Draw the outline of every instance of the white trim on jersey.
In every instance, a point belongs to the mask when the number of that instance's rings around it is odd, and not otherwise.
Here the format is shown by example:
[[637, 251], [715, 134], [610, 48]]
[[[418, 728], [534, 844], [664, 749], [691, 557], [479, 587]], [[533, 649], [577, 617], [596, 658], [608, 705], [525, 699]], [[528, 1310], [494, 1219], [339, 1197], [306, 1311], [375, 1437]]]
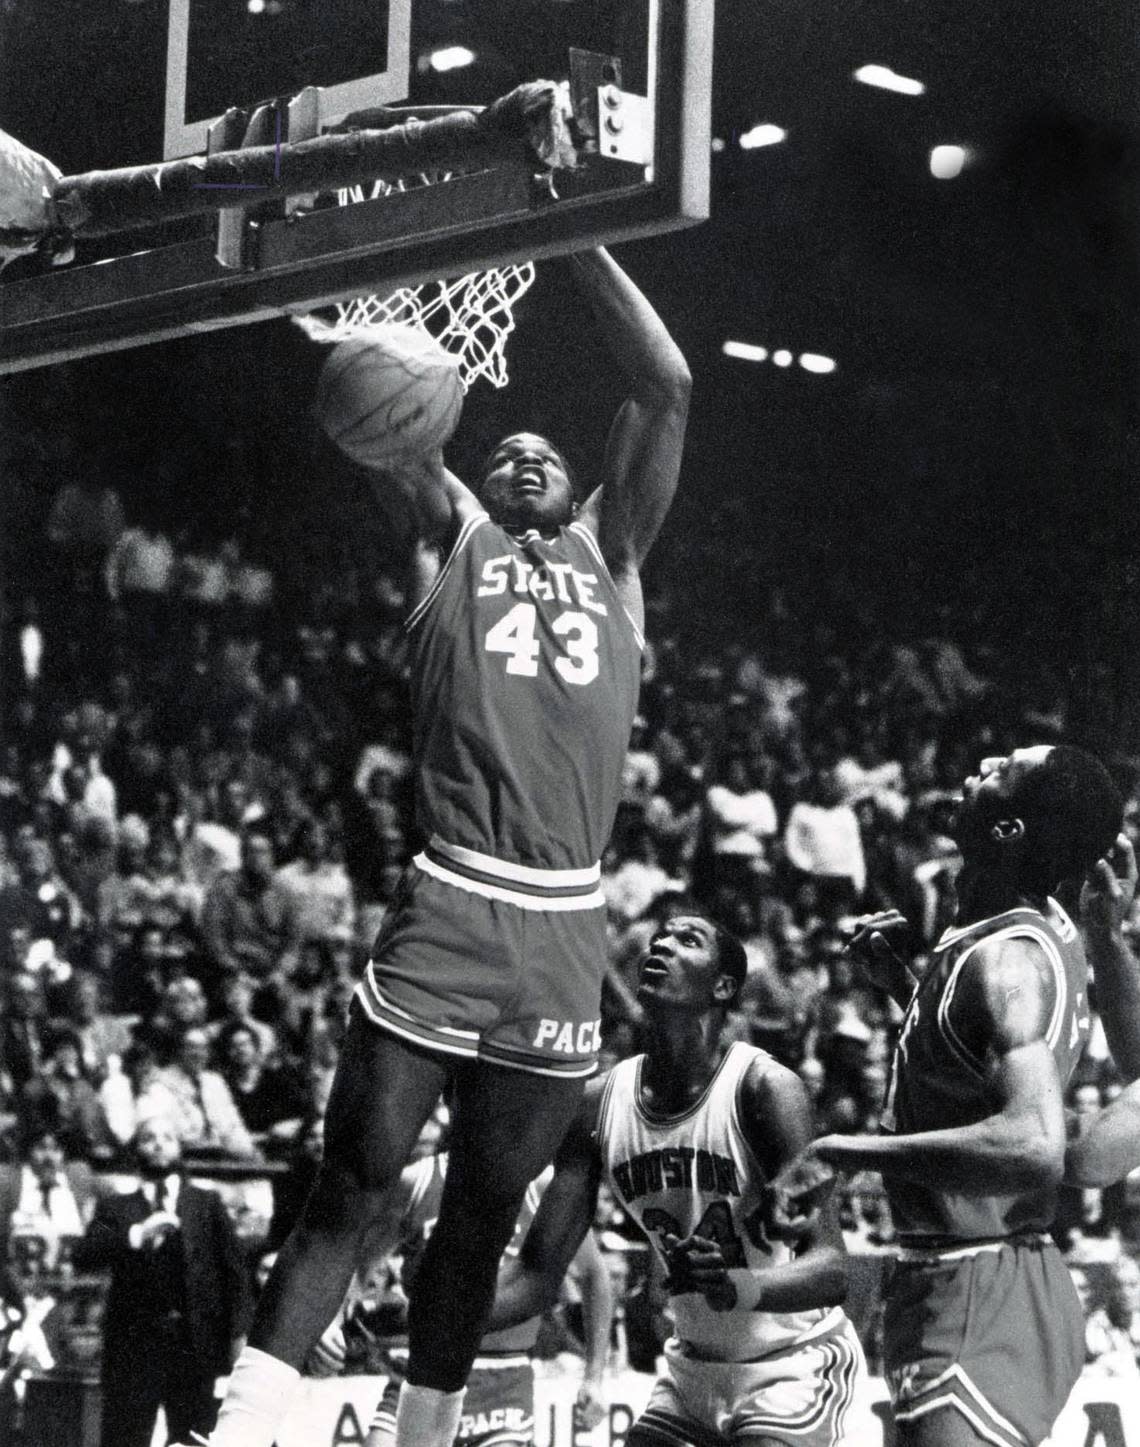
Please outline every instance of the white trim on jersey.
[[[546, 1077], [565, 1079], [586, 1078], [597, 1071], [596, 1059], [591, 1059], [573, 1067], [549, 1068], [536, 1063], [537, 1057], [512, 1057], [505, 1048], [501, 1050], [484, 1049], [479, 1034], [419, 1022], [388, 1000], [373, 981], [361, 980], [354, 993], [372, 1024], [426, 1050], [473, 1059], [485, 1060], [503, 1068]], [[389, 1015], [378, 1012], [377, 1005], [406, 1019], [410, 1025], [403, 1027]], [[450, 1036], [470, 1037], [459, 1039], [439, 1039], [442, 1032]]]
[[431, 587], [425, 596], [407, 618], [404, 623], [404, 632], [411, 632], [421, 619], [438, 594], [455, 561], [466, 546], [477, 528], [490, 520], [486, 513], [476, 513], [467, 519], [460, 530], [453, 547]]
[[1015, 938], [1028, 938], [1041, 945], [1052, 968], [1056, 989], [1053, 1009], [1045, 1039], [1051, 1049], [1056, 1045], [1068, 996], [1067, 977], [1059, 950], [1046, 931], [1030, 919], [1017, 922], [991, 934], [984, 935], [969, 945], [956, 962], [944, 989], [937, 1012], [937, 1022], [944, 1039], [965, 1066], [978, 1076], [985, 1073], [984, 1063], [963, 1043], [950, 1018], [950, 1010], [963, 966], [980, 945]]
[[433, 861], [425, 853], [419, 853], [412, 861], [421, 871], [444, 883], [487, 898], [511, 904], [523, 909], [541, 912], [580, 911], [604, 906], [605, 898], [600, 889], [581, 895], [548, 897], [528, 894], [484, 882], [449, 870]]
[[[1027, 1443], [1025, 1435], [999, 1412], [971, 1379], [960, 1363], [952, 1363], [947, 1369], [927, 1382], [923, 1382], [915, 1395], [922, 1399], [913, 1404], [892, 1404], [896, 1421], [913, 1420], [943, 1406], [951, 1406], [959, 1410], [986, 1439], [999, 1443], [1001, 1447], [1008, 1447], [1008, 1437], [1019, 1443]], [[988, 1426], [952, 1391], [927, 1401], [928, 1393], [936, 1391], [951, 1382], [957, 1382], [991, 1420]], [[995, 1426], [1008, 1436], [998, 1436], [994, 1431]]]
[[640, 650], [644, 651], [646, 644], [643, 632], [620, 600], [616, 584], [605, 561], [596, 538], [589, 528], [577, 520], [568, 524], [568, 530], [573, 532], [584, 541], [617, 594], [623, 611], [633, 631], [636, 642]]
[[[996, 1240], [989, 1240], [964, 1246], [942, 1248], [934, 1247], [911, 1247], [904, 1244], [897, 1247], [894, 1254], [898, 1260], [909, 1263], [936, 1264], [977, 1256], [981, 1254], [999, 1252], [1010, 1245], [1011, 1238], [1006, 1237]], [[1052, 1237], [1044, 1233], [1030, 1237], [1020, 1236], [1012, 1239], [1021, 1240], [1035, 1240], [1044, 1245], [1052, 1243]]]
[[477, 1045], [480, 1036], [478, 1031], [423, 1022], [391, 1001], [379, 987], [375, 978], [374, 961], [370, 960], [365, 971], [366, 979], [362, 979], [354, 993], [361, 996], [362, 1004], [367, 1005], [368, 1001], [364, 997], [364, 987], [366, 983], [376, 997], [376, 1002], [383, 1005], [384, 1009], [408, 1022], [408, 1026], [416, 1026], [455, 1038], [456, 1045]]
[[527, 866], [507, 861], [469, 848], [448, 843], [437, 835], [432, 835], [428, 847], [458, 864], [512, 882], [551, 888], [570, 888], [597, 884], [601, 877], [600, 862], [583, 869], [550, 869]]

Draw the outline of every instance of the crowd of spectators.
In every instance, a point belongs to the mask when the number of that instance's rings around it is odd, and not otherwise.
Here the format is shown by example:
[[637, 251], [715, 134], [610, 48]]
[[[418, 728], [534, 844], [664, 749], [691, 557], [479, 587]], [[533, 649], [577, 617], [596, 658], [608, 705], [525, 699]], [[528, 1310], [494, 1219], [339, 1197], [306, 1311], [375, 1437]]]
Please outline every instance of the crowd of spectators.
[[[48, 1255], [90, 1215], [90, 1172], [119, 1169], [139, 1123], [157, 1114], [173, 1120], [190, 1164], [269, 1170], [275, 1198], [267, 1245], [281, 1242], [311, 1177], [348, 1002], [403, 868], [415, 850], [408, 705], [400, 642], [401, 580], [348, 567], [282, 602], [273, 570], [247, 561], [239, 538], [170, 537], [155, 520], [129, 521], [113, 487], [70, 482], [50, 509], [43, 581], [10, 599], [4, 629], [0, 807], [0, 1151], [15, 1174], [0, 1231], [40, 1238]], [[681, 908], [703, 909], [744, 939], [750, 970], [729, 1033], [762, 1046], [799, 1073], [814, 1102], [820, 1132], [876, 1129], [899, 1012], [886, 997], [862, 985], [843, 950], [844, 926], [856, 913], [896, 906], [907, 916], [920, 955], [950, 920], [959, 857], [949, 831], [950, 801], [981, 755], [1061, 736], [1066, 723], [1062, 692], [1036, 676], [1029, 687], [969, 636], [908, 637], [891, 621], [812, 609], [771, 588], [730, 634], [651, 579], [641, 705], [627, 756], [619, 817], [602, 865], [611, 944], [603, 1010], [603, 1052], [610, 1062], [638, 1049], [637, 959], [658, 921]], [[1140, 1347], [1133, 1254], [1140, 1249], [1140, 1182], [1102, 1191], [1065, 1192], [1057, 1228], [1077, 1272], [1108, 1273], [1089, 1322], [1090, 1355], [1118, 1362]], [[892, 1227], [877, 1180], [857, 1177], [843, 1199], [847, 1241], [860, 1254], [889, 1251]], [[1119, 1088], [1096, 1017], [1091, 1040], [1069, 1095], [1079, 1120]], [[25, 1187], [46, 1160], [50, 1187], [37, 1196]]]

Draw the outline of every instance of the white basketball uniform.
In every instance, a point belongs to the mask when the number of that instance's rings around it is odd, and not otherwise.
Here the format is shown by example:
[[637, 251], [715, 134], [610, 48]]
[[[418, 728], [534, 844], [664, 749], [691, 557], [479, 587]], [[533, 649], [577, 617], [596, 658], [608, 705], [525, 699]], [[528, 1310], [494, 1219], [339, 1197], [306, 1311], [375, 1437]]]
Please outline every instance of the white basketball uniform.
[[[764, 1436], [797, 1447], [835, 1447], [872, 1440], [873, 1424], [853, 1408], [855, 1397], [866, 1398], [866, 1369], [860, 1344], [847, 1316], [837, 1307], [778, 1313], [743, 1309], [715, 1312], [700, 1293], [682, 1291], [670, 1297], [675, 1334], [665, 1346], [666, 1367], [635, 1430], [670, 1447], [683, 1443], [703, 1447], [745, 1436]], [[743, 1078], [756, 1061], [762, 1071], [779, 1068], [767, 1053], [741, 1042], [731, 1046], [699, 1101], [678, 1115], [660, 1116], [648, 1109], [640, 1093], [643, 1055], [620, 1063], [609, 1075], [601, 1105], [597, 1134], [604, 1168], [616, 1194], [669, 1268], [662, 1238], [695, 1233], [717, 1241], [730, 1269], [763, 1270], [793, 1260], [791, 1246], [765, 1237], [760, 1192], [766, 1178], [749, 1145], [740, 1120], [739, 1097]]]

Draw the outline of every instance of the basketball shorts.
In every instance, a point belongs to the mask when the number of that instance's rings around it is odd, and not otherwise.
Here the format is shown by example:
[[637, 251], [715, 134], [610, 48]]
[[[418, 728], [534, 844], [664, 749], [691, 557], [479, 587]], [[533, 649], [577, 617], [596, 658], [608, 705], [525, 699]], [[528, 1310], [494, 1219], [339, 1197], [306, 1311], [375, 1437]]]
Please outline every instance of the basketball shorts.
[[[380, 1027], [432, 1050], [552, 1076], [581, 1077], [594, 1072], [600, 1040], [600, 995], [607, 954], [604, 905], [593, 871], [558, 871], [554, 885], [532, 885], [531, 877], [550, 873], [511, 865], [434, 843], [407, 867], [379, 933], [357, 995], [367, 1016]], [[569, 876], [587, 877], [571, 891], [561, 883]]]
[[733, 1363], [712, 1362], [687, 1356], [676, 1341], [666, 1344], [666, 1373], [656, 1382], [647, 1407], [632, 1430], [643, 1441], [649, 1439], [665, 1447], [719, 1447], [740, 1438], [761, 1436], [796, 1447], [863, 1447], [874, 1438], [875, 1427], [866, 1404], [866, 1368], [860, 1343], [849, 1320], [845, 1317], [836, 1326], [814, 1338], [753, 1362]]
[[[527, 1447], [534, 1439], [534, 1373], [531, 1361], [525, 1352], [501, 1356], [477, 1356], [468, 1380], [458, 1432], [455, 1439], [456, 1447], [495, 1447], [499, 1444], [517, 1444]], [[394, 1441], [400, 1378], [394, 1375], [388, 1382], [369, 1429]]]
[[1081, 1372], [1084, 1356], [1084, 1323], [1080, 1305], [1060, 1253], [1048, 1238], [1027, 1237], [927, 1253], [905, 1247], [894, 1267], [885, 1297], [884, 1354], [887, 1380], [897, 1422], [913, 1421], [930, 1412], [945, 1409], [961, 1412], [979, 1436], [999, 1447], [1025, 1447], [1045, 1440]]

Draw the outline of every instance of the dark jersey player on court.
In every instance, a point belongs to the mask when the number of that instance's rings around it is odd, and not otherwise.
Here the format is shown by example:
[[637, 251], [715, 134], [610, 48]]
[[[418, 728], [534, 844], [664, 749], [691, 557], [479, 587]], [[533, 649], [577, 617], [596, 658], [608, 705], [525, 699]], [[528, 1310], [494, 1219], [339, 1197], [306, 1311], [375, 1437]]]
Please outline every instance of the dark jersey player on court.
[[343, 1300], [361, 1232], [407, 1160], [422, 1124], [449, 1082], [454, 1088], [453, 1136], [439, 1220], [423, 1255], [410, 1308], [408, 1374], [398, 1411], [398, 1447], [449, 1447], [458, 1425], [464, 1384], [484, 1328], [499, 1263], [528, 1184], [547, 1163], [572, 1117], [596, 1054], [604, 934], [599, 862], [617, 808], [620, 772], [637, 703], [643, 608], [638, 572], [669, 507], [676, 485], [691, 384], [685, 361], [646, 299], [603, 249], [573, 258], [579, 283], [626, 383], [626, 395], [609, 434], [600, 485], [578, 508], [565, 461], [547, 439], [525, 432], [497, 446], [476, 494], [445, 469], [441, 455], [408, 459], [374, 485], [377, 499], [409, 539], [409, 642], [415, 721], [418, 823], [429, 844], [406, 872], [352, 1010], [326, 1118], [324, 1164], [302, 1219], [280, 1254], [211, 1438], [216, 1447], [269, 1447], [307, 1354]]
[[1078, 884], [1115, 841], [1123, 817], [1120, 797], [1103, 766], [1080, 750], [1062, 746], [1017, 749], [1007, 757], [987, 759], [965, 784], [955, 832], [965, 861], [959, 884], [958, 925], [943, 934], [917, 987], [895, 946], [906, 925], [896, 913], [863, 920], [851, 943], [874, 980], [906, 1007], [880, 1136], [825, 1136], [807, 1154], [845, 1172], [873, 1168], [882, 1173], [902, 1249], [887, 1291], [884, 1356], [900, 1441], [907, 1447], [1025, 1447], [1046, 1438], [1084, 1364], [1083, 1316], [1063, 1260], [1048, 1235], [1066, 1151], [1062, 1093], [1088, 1035], [1087, 966], [1079, 934], [1053, 893]]

